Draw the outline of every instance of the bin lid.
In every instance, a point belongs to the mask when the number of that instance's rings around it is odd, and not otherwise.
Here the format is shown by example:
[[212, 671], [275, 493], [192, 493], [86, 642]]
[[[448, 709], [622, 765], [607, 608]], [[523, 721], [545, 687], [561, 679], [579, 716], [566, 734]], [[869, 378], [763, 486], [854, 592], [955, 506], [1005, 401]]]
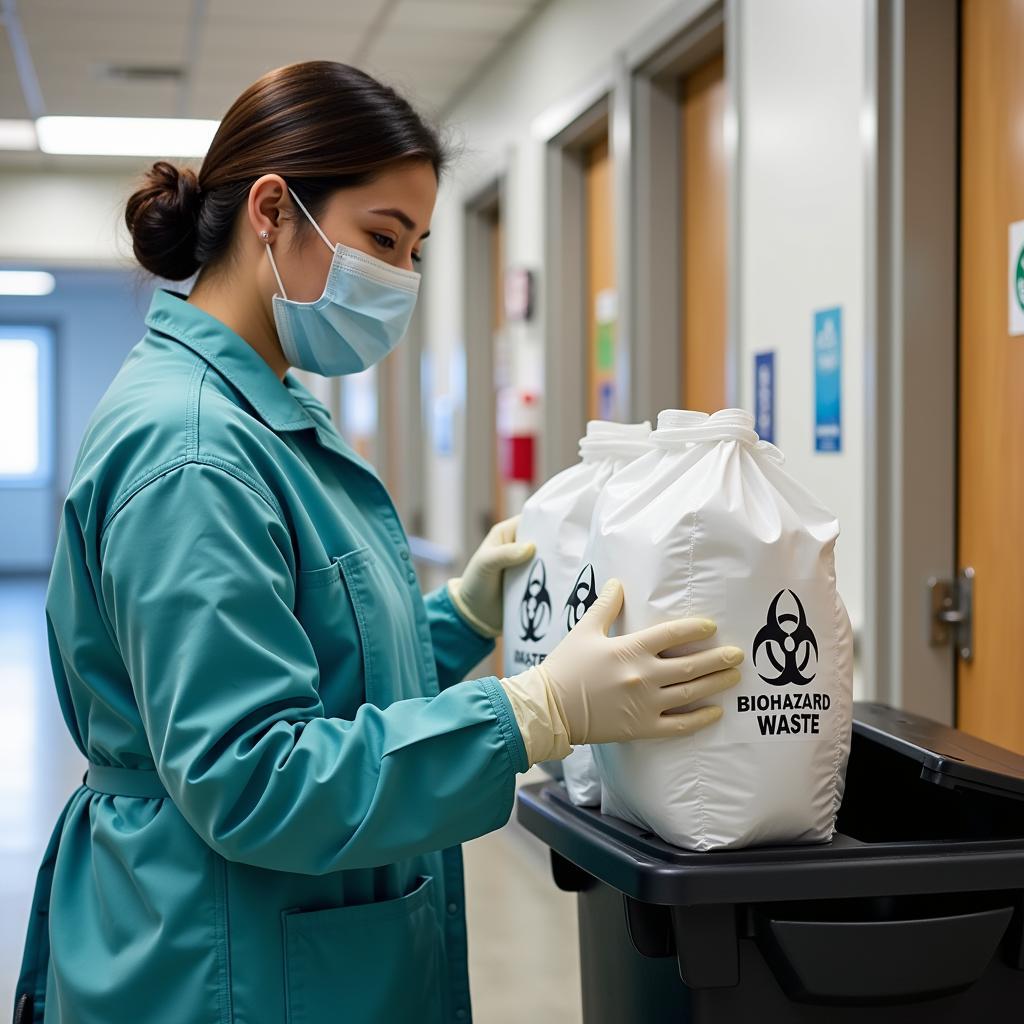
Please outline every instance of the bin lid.
[[[674, 906], [949, 893], [953, 884], [958, 891], [1024, 890], [1024, 836], [995, 838], [862, 840], [838, 831], [830, 843], [756, 847], [698, 853], [669, 845], [656, 836], [593, 809], [573, 806], [563, 785], [553, 782], [519, 788], [516, 813], [521, 824], [562, 858], [615, 889], [641, 902]], [[922, 778], [940, 786], [990, 793], [1015, 800], [1024, 800], [1024, 757], [920, 717], [877, 704], [857, 703], [853, 722], [860, 742], [883, 745], [919, 768]]]
[[921, 779], [948, 788], [982, 791], [1024, 801], [1024, 757], [973, 736], [923, 717], [876, 703], [858, 702], [854, 705], [854, 733], [921, 764]]

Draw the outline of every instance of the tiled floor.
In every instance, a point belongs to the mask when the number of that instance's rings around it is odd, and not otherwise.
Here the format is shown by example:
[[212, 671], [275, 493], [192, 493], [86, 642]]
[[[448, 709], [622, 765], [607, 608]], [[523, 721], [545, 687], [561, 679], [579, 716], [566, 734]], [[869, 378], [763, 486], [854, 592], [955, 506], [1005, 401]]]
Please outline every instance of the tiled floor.
[[0, 969], [0, 1014], [9, 1015], [21, 957], [24, 932], [38, 862], [55, 821], [70, 794], [82, 780], [82, 758], [72, 742], [61, 716], [50, 674], [43, 609], [45, 578], [0, 578], [0, 759]]
[[[43, 612], [44, 578], [0, 579], [0, 809], [0, 1019], [9, 1013], [38, 859], [65, 800], [80, 781], [84, 764], [63, 723], [51, 681]], [[575, 898], [557, 891], [550, 880], [545, 849], [513, 823], [468, 845], [465, 852], [470, 939], [470, 967], [476, 1020], [482, 1024], [576, 1024], [580, 1019]]]
[[[504, 828], [465, 846], [471, 984], [475, 1019], [480, 1024], [578, 1024], [581, 1020], [576, 897], [557, 890], [551, 880], [547, 849], [514, 822]], [[539, 768], [522, 777], [524, 782], [540, 781]]]

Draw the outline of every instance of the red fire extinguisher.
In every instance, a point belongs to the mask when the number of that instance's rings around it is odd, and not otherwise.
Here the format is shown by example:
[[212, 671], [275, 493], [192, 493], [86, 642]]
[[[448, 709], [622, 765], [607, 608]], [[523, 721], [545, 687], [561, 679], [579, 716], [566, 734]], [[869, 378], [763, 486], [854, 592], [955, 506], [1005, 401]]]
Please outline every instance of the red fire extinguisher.
[[510, 387], [501, 390], [497, 397], [497, 428], [499, 443], [499, 461], [501, 478], [507, 482], [519, 481], [532, 484], [535, 474], [537, 437], [540, 427], [540, 404], [537, 394]]

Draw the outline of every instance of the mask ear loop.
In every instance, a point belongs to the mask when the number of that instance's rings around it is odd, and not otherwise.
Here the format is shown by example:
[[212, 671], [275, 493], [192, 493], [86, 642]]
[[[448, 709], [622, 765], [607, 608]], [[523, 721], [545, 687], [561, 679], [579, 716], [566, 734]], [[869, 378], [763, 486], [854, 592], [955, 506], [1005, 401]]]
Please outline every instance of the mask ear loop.
[[335, 245], [329, 239], [317, 223], [311, 216], [306, 208], [294, 191], [289, 186], [288, 190], [291, 196], [300, 209], [313, 226], [330, 251], [335, 251]]
[[287, 295], [272, 253], [270, 242], [265, 243], [266, 251], [282, 297], [287, 301]]
[[[295, 192], [289, 186], [288, 191], [294, 201], [312, 225], [329, 250], [334, 252], [335, 248], [318, 224], [312, 217]], [[270, 243], [266, 242], [266, 249], [269, 260], [283, 299], [287, 300], [287, 295], [272, 253]]]

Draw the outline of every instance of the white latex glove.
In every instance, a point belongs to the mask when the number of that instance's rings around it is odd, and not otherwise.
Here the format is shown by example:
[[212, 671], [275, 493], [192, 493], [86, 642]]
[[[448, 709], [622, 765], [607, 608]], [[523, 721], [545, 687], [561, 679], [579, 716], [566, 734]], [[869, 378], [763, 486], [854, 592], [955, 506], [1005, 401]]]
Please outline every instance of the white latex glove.
[[739, 683], [743, 653], [738, 647], [722, 647], [674, 656], [660, 656], [662, 651], [709, 638], [718, 628], [709, 620], [696, 618], [672, 620], [625, 636], [610, 637], [606, 634], [622, 608], [623, 590], [619, 580], [608, 580], [594, 605], [542, 663], [501, 682], [513, 706], [531, 762], [567, 756], [572, 744], [615, 742], [685, 736], [720, 719], [723, 710], [716, 705], [685, 711], [681, 709]]
[[501, 635], [503, 620], [503, 574], [505, 569], [525, 562], [535, 554], [535, 545], [531, 543], [516, 543], [515, 538], [520, 516], [515, 516], [494, 525], [469, 561], [462, 576], [448, 581], [449, 593], [457, 609], [475, 630], [484, 636], [493, 638]]

